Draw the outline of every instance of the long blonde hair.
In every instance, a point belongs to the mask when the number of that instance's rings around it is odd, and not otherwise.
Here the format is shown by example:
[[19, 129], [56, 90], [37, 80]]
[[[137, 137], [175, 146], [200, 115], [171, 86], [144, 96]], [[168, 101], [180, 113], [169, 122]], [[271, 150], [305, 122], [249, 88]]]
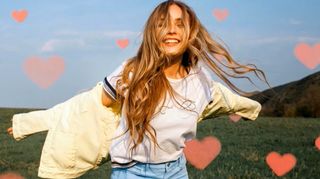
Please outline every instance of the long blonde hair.
[[[176, 95], [175, 91], [172, 89], [164, 73], [164, 69], [170, 65], [170, 57], [166, 56], [159, 45], [161, 41], [168, 31], [169, 11], [169, 6], [175, 4], [181, 8], [183, 17], [182, 22], [184, 26], [185, 34], [182, 38], [181, 42], [186, 42], [183, 56], [182, 65], [187, 71], [191, 68], [196, 65], [199, 60], [203, 60], [217, 76], [221, 78], [226, 84], [239, 94], [247, 96], [253, 94], [242, 91], [230, 82], [226, 76], [237, 78], [246, 78], [252, 83], [250, 78], [241, 75], [253, 71], [260, 80], [261, 75], [266, 83], [269, 85], [262, 70], [258, 69], [252, 64], [246, 65], [242, 65], [236, 62], [225, 48], [213, 39], [205, 28], [200, 22], [193, 10], [183, 2], [171, 0], [168, 0], [158, 5], [151, 14], [145, 25], [142, 42], [136, 56], [128, 60], [128, 62], [125, 66], [117, 85], [118, 100], [124, 109], [127, 120], [127, 128], [126, 132], [129, 131], [132, 140], [134, 144], [131, 150], [135, 149], [143, 140], [146, 134], [151, 139], [153, 143], [159, 147], [156, 138], [156, 132], [150, 123], [154, 115], [157, 114], [159, 105], [163, 106], [167, 93], [172, 97]], [[159, 17], [164, 17], [164, 24], [158, 34], [156, 29], [159, 28]], [[219, 64], [227, 68], [232, 70], [235, 74], [228, 73], [221, 68]], [[225, 60], [218, 59], [217, 56], [222, 56]]]

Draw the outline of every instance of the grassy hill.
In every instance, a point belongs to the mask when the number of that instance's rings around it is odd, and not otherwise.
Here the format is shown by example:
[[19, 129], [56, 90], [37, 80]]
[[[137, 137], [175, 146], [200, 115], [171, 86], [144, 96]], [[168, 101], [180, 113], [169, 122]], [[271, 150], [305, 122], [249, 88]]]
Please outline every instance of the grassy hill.
[[[269, 168], [265, 162], [265, 158], [269, 152], [275, 151], [281, 154], [288, 153], [294, 154], [297, 159], [297, 163], [293, 170], [281, 178], [304, 178], [313, 179], [320, 178], [320, 151], [315, 146], [314, 142], [316, 137], [320, 136], [320, 122], [319, 118], [310, 118], [307, 120], [302, 120], [305, 118], [288, 118], [266, 117], [258, 117], [256, 121], [245, 121], [241, 120], [236, 123], [229, 121], [225, 116], [213, 119], [209, 119], [198, 124], [197, 138], [201, 139], [207, 136], [214, 136], [218, 138], [222, 145], [222, 150], [216, 159], [205, 169], [201, 171], [196, 169], [188, 163], [187, 165], [190, 179], [227, 178], [278, 178]], [[6, 134], [6, 129], [11, 126], [10, 120], [13, 114], [31, 111], [32, 109], [0, 109], [0, 139], [1, 143], [0, 150], [0, 173], [8, 171], [14, 171], [20, 173], [27, 179], [37, 178], [37, 170], [39, 163], [42, 147], [46, 134], [45, 132], [35, 134], [19, 142], [16, 141]], [[90, 171], [85, 175], [79, 178], [84, 179], [109, 178], [110, 174], [110, 163], [106, 163], [96, 170]]]
[[262, 104], [262, 110], [260, 114], [262, 116], [292, 117], [320, 117], [320, 71], [310, 75], [299, 80], [295, 81], [272, 88], [252, 96], [250, 98], [254, 99], [258, 101]]

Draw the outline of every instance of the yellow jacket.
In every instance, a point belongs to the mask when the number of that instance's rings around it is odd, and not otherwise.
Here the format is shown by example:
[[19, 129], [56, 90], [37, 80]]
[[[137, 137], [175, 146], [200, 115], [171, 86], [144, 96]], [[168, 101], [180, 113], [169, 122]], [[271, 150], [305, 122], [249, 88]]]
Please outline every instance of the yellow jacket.
[[[111, 138], [119, 123], [120, 115], [118, 106], [105, 107], [101, 102], [103, 86], [102, 82], [98, 82], [96, 86], [90, 90], [79, 94], [66, 101], [46, 110], [40, 110], [27, 113], [15, 114], [12, 119], [13, 126], [13, 135], [16, 140], [20, 140], [31, 134], [42, 131], [48, 130], [47, 136], [42, 151], [38, 173], [38, 176], [44, 178], [75, 178], [80, 176], [89, 170], [97, 168], [103, 159], [108, 158], [108, 150], [111, 143]], [[237, 95], [218, 82], [210, 81], [211, 99], [214, 99], [207, 106], [198, 121], [226, 114], [237, 114], [243, 117], [253, 120], [257, 118], [261, 108], [260, 103], [251, 99]]]

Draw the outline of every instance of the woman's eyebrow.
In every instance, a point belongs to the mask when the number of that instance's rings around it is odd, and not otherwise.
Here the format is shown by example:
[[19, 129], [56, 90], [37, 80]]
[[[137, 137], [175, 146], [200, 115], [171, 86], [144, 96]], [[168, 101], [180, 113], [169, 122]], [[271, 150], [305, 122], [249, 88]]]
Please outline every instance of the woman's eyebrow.
[[[175, 18], [177, 19], [173, 20], [177, 22], [178, 21], [179, 22], [183, 21], [182, 18]], [[164, 21], [165, 18], [160, 18], [160, 21]]]

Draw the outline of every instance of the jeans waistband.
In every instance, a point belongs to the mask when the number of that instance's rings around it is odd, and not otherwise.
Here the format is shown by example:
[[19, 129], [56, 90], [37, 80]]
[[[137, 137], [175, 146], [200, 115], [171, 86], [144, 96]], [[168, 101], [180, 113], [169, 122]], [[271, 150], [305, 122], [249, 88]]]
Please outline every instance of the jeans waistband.
[[135, 164], [135, 167], [147, 169], [163, 169], [174, 168], [181, 165], [185, 165], [186, 161], [184, 160], [186, 160], [183, 154], [177, 159], [177, 160], [165, 162], [163, 163], [143, 163], [139, 162]]

